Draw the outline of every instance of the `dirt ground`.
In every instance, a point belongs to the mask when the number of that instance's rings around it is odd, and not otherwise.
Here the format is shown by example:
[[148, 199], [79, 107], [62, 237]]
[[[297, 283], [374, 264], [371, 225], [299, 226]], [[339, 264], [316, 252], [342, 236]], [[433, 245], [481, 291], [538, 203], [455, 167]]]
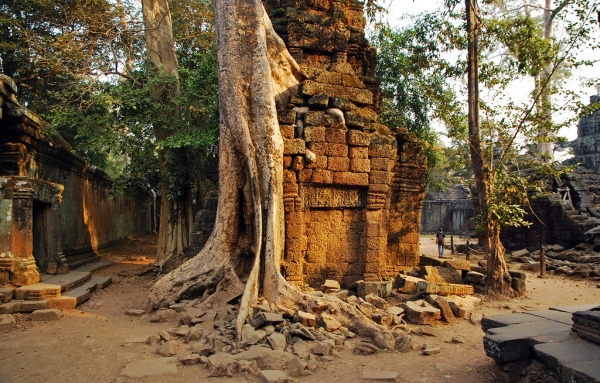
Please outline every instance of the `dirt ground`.
[[[135, 379], [119, 377], [120, 372], [129, 361], [157, 358], [155, 346], [127, 342], [135, 338], [146, 337], [175, 326], [168, 323], [151, 323], [147, 316], [133, 317], [124, 315], [124, 311], [131, 308], [145, 308], [147, 293], [153, 282], [153, 276], [131, 276], [133, 272], [152, 262], [155, 250], [155, 237], [150, 236], [133, 239], [127, 247], [111, 255], [115, 264], [96, 272], [97, 275], [114, 275], [114, 282], [104, 290], [94, 293], [89, 301], [72, 311], [67, 311], [61, 320], [52, 322], [30, 322], [28, 315], [18, 315], [18, 327], [0, 334], [0, 383], [75, 382], [115, 383], [136, 382], [152, 383], [187, 382], [258, 382], [255, 376], [242, 376], [231, 378], [210, 378], [202, 365], [178, 366], [178, 374]], [[313, 375], [296, 378], [301, 383], [346, 382], [360, 382], [363, 370], [390, 370], [399, 372], [401, 382], [506, 382], [515, 380], [484, 353], [482, 342], [483, 333], [481, 328], [462, 318], [457, 325], [451, 326], [440, 323], [436, 327], [438, 335], [434, 337], [415, 337], [416, 343], [441, 348], [441, 353], [425, 357], [419, 350], [405, 354], [383, 351], [368, 356], [354, 355], [351, 346], [342, 350]], [[484, 301], [476, 310], [477, 314], [492, 315], [523, 311], [523, 307], [534, 307], [542, 310], [554, 306], [600, 303], [600, 291], [596, 282], [551, 276], [545, 279], [537, 278], [534, 274], [528, 273], [526, 296], [517, 299], [501, 301]], [[421, 254], [437, 255], [433, 236], [422, 236], [421, 241]], [[457, 334], [465, 338], [462, 344], [448, 343]]]

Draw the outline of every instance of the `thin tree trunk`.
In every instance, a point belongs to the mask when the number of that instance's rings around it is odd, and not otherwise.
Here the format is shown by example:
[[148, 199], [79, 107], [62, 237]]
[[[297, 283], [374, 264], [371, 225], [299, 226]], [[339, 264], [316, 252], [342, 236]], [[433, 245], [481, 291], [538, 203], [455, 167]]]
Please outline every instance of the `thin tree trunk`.
[[276, 103], [296, 92], [299, 80], [303, 77], [298, 66], [274, 31], [260, 0], [216, 0], [215, 5], [215, 22], [219, 79], [220, 125], [219, 158], [219, 190], [217, 214], [214, 229], [206, 244], [197, 256], [157, 281], [151, 292], [148, 308], [153, 309], [181, 299], [201, 296], [213, 292], [201, 304], [214, 307], [240, 297], [240, 307], [236, 325], [237, 337], [241, 338], [241, 328], [261, 293], [271, 306], [292, 314], [300, 309], [305, 311], [326, 310], [338, 318], [343, 325], [364, 336], [371, 336], [379, 347], [393, 349], [394, 338], [384, 326], [377, 325], [352, 306], [332, 297], [317, 298], [301, 292], [287, 282], [280, 273], [284, 244], [283, 177], [283, 141], [277, 120]]
[[[183, 254], [184, 247], [188, 246], [191, 229], [192, 209], [189, 187], [183, 187], [178, 197], [171, 196], [169, 192], [169, 185], [173, 180], [168, 169], [187, 169], [184, 155], [175, 150], [161, 149], [158, 154], [161, 179], [161, 209], [159, 229], [159, 236], [156, 263], [162, 265], [171, 258]], [[173, 120], [177, 119], [179, 114], [174, 101], [175, 96], [180, 90], [178, 66], [173, 37], [171, 16], [167, 0], [142, 0], [142, 6], [148, 59], [158, 71], [166, 73], [174, 79], [174, 88], [166, 84], [154, 92], [153, 97], [164, 101], [171, 106], [174, 111]], [[154, 121], [154, 130], [157, 141], [163, 141], [171, 135], [170, 127], [164, 121], [168, 120], [164, 115]]]
[[468, 77], [468, 124], [470, 155], [478, 196], [478, 201], [487, 260], [488, 281], [487, 286], [488, 293], [503, 295], [509, 294], [510, 285], [506, 284], [507, 267], [504, 258], [504, 251], [500, 239], [500, 227], [491, 215], [488, 207], [493, 185], [490, 176], [491, 170], [485, 161], [482, 148], [479, 120], [478, 58], [478, 33], [479, 27], [477, 3], [471, 0], [466, 0], [467, 31], [468, 43], [467, 63]]
[[[549, 131], [548, 127], [552, 126], [551, 103], [551, 87], [549, 83], [553, 68], [553, 62], [549, 62], [545, 67], [539, 79], [542, 94], [539, 101], [540, 113], [543, 120], [542, 122], [543, 126], [540, 133], [541, 138], [547, 140], [548, 138]], [[552, 47], [553, 43], [553, 9], [552, 11], [553, 4], [552, 0], [545, 0], [544, 17], [544, 38]], [[552, 142], [542, 141], [538, 145], [538, 154], [543, 159], [551, 158], [552, 154]]]

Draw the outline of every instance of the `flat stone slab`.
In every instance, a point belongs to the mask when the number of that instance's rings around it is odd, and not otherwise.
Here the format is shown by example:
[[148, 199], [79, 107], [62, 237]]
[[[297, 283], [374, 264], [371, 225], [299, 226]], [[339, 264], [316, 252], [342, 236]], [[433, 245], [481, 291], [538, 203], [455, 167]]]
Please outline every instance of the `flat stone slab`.
[[564, 378], [563, 377], [563, 381], [574, 382], [600, 382], [600, 361], [596, 360], [588, 361], [568, 363], [564, 364], [561, 369], [561, 374]]
[[545, 335], [570, 331], [570, 326], [557, 322], [542, 318], [538, 321], [526, 322], [503, 327], [489, 329], [486, 336], [484, 336], [484, 348], [488, 356], [494, 358], [497, 362], [502, 363], [524, 359], [530, 359], [533, 355], [533, 350], [531, 345], [530, 338]]
[[517, 313], [515, 314], [510, 314], [498, 315], [487, 317], [483, 317], [481, 323], [483, 331], [486, 332], [491, 329], [503, 327], [515, 324], [523, 323], [532, 322], [543, 320], [541, 316], [530, 315], [530, 313]]
[[121, 371], [119, 375], [122, 376], [132, 378], [143, 378], [153, 376], [169, 375], [178, 373], [177, 365], [177, 358], [173, 357], [163, 357], [161, 358], [157, 358], [134, 361], [126, 365]]
[[83, 284], [91, 278], [91, 272], [76, 271], [72, 271], [67, 274], [60, 274], [53, 277], [45, 281], [46, 284], [60, 285], [62, 292], [68, 291], [79, 285]]
[[362, 370], [361, 378], [366, 380], [389, 381], [396, 382], [398, 378], [398, 372], [392, 371], [378, 370], [371, 369], [367, 370]]
[[572, 314], [570, 313], [553, 310], [541, 310], [539, 311], [531, 311], [527, 313], [533, 316], [539, 317], [551, 320], [568, 325], [573, 325]]
[[547, 343], [535, 345], [534, 350], [536, 357], [541, 360], [550, 367], [571, 363], [591, 361], [596, 361], [600, 370], [600, 347], [595, 343], [585, 339], [580, 338], [564, 342], [556, 343]]
[[567, 306], [551, 307], [550, 310], [562, 311], [564, 312], [573, 313], [579, 311], [587, 311], [597, 307], [600, 307], [600, 303], [597, 303], [593, 304], [587, 304], [581, 305]]
[[89, 263], [83, 265], [78, 267], [76, 271], [83, 272], [90, 272], [90, 273], [111, 265], [115, 263], [115, 261], [108, 259], [104, 259], [106, 260], [101, 260], [97, 262]]
[[571, 331], [566, 331], [544, 335], [537, 336], [530, 338], [530, 344], [533, 346], [537, 344], [546, 343], [558, 343], [573, 340], [578, 338], [578, 336], [575, 332]]

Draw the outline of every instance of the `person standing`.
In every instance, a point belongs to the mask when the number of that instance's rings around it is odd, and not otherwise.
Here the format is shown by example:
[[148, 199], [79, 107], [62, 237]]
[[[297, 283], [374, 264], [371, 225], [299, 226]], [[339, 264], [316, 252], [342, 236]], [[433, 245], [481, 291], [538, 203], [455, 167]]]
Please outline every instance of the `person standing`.
[[436, 243], [438, 247], [438, 256], [442, 259], [444, 255], [445, 235], [443, 232], [442, 228], [439, 228], [439, 232], [436, 235]]

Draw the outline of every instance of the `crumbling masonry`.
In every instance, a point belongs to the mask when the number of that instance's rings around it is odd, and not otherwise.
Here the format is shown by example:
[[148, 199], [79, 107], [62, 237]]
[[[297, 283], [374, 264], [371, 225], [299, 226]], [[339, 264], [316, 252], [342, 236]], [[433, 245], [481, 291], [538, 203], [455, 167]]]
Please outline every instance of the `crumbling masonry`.
[[305, 73], [307, 78], [299, 85], [298, 91], [287, 104], [278, 106], [279, 123], [285, 140], [284, 159], [285, 253], [282, 271], [287, 280], [297, 285], [319, 286], [327, 279], [335, 279], [347, 287], [358, 280], [377, 281], [418, 264], [419, 256], [419, 223], [424, 193], [425, 155], [414, 134], [404, 129], [393, 131], [377, 121], [381, 98], [379, 83], [374, 77], [376, 55], [364, 37], [365, 22], [362, 3], [327, 0], [315, 1], [282, 1], [266, 0], [265, 4], [275, 29]]

